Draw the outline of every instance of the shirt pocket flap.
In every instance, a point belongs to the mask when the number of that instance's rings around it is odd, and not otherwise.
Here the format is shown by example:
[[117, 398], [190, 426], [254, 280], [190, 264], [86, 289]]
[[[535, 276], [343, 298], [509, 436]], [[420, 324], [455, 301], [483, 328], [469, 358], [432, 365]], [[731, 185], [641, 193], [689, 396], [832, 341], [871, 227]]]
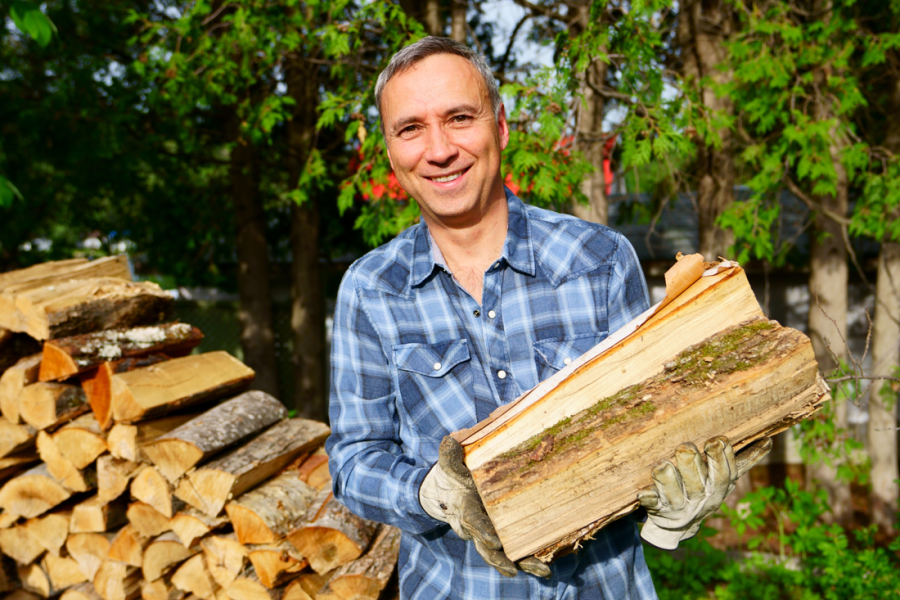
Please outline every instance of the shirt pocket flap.
[[538, 361], [543, 363], [555, 369], [560, 370], [601, 342], [607, 337], [607, 332], [599, 332], [564, 338], [542, 340], [533, 343]]
[[430, 344], [409, 344], [397, 345], [393, 347], [394, 361], [398, 369], [411, 372], [430, 377], [442, 377], [454, 367], [459, 364], [470, 359], [467, 340], [459, 339]]

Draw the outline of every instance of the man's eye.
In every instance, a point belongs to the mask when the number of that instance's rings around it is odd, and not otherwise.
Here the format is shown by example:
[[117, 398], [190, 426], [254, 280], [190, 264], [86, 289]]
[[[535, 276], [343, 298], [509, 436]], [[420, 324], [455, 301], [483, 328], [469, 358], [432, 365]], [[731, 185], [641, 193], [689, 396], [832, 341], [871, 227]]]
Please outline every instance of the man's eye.
[[453, 121], [456, 123], [462, 123], [466, 122], [470, 120], [470, 116], [468, 115], [457, 115], [453, 117]]
[[401, 135], [405, 135], [413, 133], [416, 129], [416, 126], [413, 125], [403, 128], [400, 132]]

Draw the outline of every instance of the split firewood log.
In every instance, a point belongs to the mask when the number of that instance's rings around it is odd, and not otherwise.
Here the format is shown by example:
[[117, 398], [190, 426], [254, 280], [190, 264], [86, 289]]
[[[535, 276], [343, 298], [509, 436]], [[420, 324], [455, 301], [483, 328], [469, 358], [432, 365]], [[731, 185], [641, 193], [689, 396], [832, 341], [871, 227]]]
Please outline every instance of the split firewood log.
[[0, 273], [0, 292], [12, 292], [28, 289], [42, 287], [72, 280], [79, 280], [100, 277], [112, 277], [128, 280], [132, 279], [125, 254], [111, 257], [104, 257], [91, 261], [84, 258], [77, 258], [44, 262], [26, 268]]
[[78, 469], [83, 469], [94, 462], [102, 454], [107, 451], [106, 434], [100, 427], [96, 419], [92, 413], [89, 412], [65, 424], [53, 434], [53, 441], [61, 453]]
[[86, 533], [111, 531], [126, 523], [127, 499], [123, 497], [107, 502], [101, 500], [97, 494], [75, 505], [72, 510], [69, 528], [70, 533]]
[[187, 559], [200, 551], [199, 545], [191, 548], [185, 548], [173, 532], [167, 532], [155, 538], [145, 549], [142, 570], [144, 579], [151, 581], [157, 579]]
[[329, 582], [316, 596], [317, 600], [378, 600], [380, 594], [387, 584], [396, 565], [400, 546], [400, 530], [389, 526], [381, 526], [379, 531], [369, 550], [359, 558], [338, 568], [331, 577]]
[[317, 600], [318, 596], [327, 586], [331, 578], [337, 571], [337, 570], [321, 575], [314, 572], [302, 573], [285, 586], [285, 593], [281, 600]]
[[42, 516], [29, 519], [23, 524], [49, 554], [59, 556], [68, 536], [69, 530], [69, 522], [71, 514], [71, 509], [60, 509]]
[[144, 580], [141, 581], [141, 596], [142, 600], [181, 600], [186, 597], [185, 593], [176, 587], [169, 581], [167, 577], [163, 577], [151, 582]]
[[328, 468], [328, 458], [326, 453], [324, 447], [320, 447], [316, 452], [305, 460], [298, 472], [299, 479], [305, 482], [318, 490], [322, 490], [326, 487], [331, 486], [332, 480]]
[[285, 583], [295, 575], [309, 566], [309, 562], [292, 545], [285, 541], [272, 544], [254, 545], [248, 546], [248, 557], [260, 582], [267, 588], [273, 589]]
[[113, 533], [70, 533], [66, 541], [66, 551], [77, 563], [81, 571], [89, 581], [93, 581], [95, 576], [101, 565], [107, 559]]
[[323, 443], [330, 431], [326, 424], [304, 419], [290, 419], [276, 424], [241, 447], [195, 470], [182, 479], [175, 492], [176, 496], [210, 516], [218, 516], [227, 501], [270, 477], [301, 454], [309, 451]]
[[224, 514], [217, 517], [211, 517], [193, 508], [187, 508], [177, 513], [169, 520], [168, 527], [178, 538], [186, 548], [192, 547], [197, 540], [212, 531], [229, 524], [228, 518]]
[[113, 403], [112, 377], [117, 374], [150, 367], [157, 364], [171, 359], [168, 355], [160, 354], [152, 354], [148, 356], [129, 358], [102, 363], [97, 367], [81, 373], [78, 377], [85, 392], [88, 402], [102, 430], [110, 429], [114, 422]]
[[41, 346], [40, 342], [25, 334], [13, 332], [6, 329], [0, 328], [0, 375], [4, 374], [6, 370], [14, 366], [17, 362], [26, 357], [41, 352]]
[[11, 558], [21, 565], [26, 565], [35, 561], [45, 550], [39, 539], [23, 524], [4, 529], [0, 529], [0, 553]]
[[19, 407], [20, 418], [28, 424], [38, 430], [53, 428], [85, 413], [91, 409], [82, 388], [77, 385], [57, 383], [42, 383], [38, 382], [25, 387], [20, 394]]
[[141, 358], [156, 354], [163, 354], [171, 358], [186, 356], [202, 341], [203, 336], [199, 329], [183, 323], [168, 323], [159, 325], [120, 329], [108, 329], [65, 338], [50, 340], [44, 342], [39, 377], [40, 382], [61, 380], [97, 367], [105, 362], [131, 358]]
[[168, 518], [172, 517], [176, 511], [181, 510], [183, 503], [177, 498], [173, 498], [173, 491], [170, 484], [157, 468], [151, 465], [144, 465], [134, 478], [130, 488], [132, 497], [151, 506]]
[[23, 358], [7, 369], [0, 376], [0, 411], [10, 423], [15, 424], [20, 423], [19, 410], [19, 404], [22, 391], [25, 387], [37, 382], [42, 355], [38, 353]]
[[141, 567], [143, 562], [143, 552], [147, 545], [150, 543], [151, 539], [140, 534], [132, 525], [129, 524], [122, 527], [115, 535], [110, 543], [110, 547], [107, 554], [108, 558], [136, 567]]
[[278, 400], [262, 391], [249, 391], [220, 404], [170, 432], [142, 446], [149, 458], [169, 481], [175, 483], [185, 473], [197, 464], [223, 449], [287, 417], [289, 413]]
[[307, 524], [290, 532], [286, 537], [308, 560], [313, 570], [320, 574], [324, 574], [357, 558], [367, 549], [375, 531], [375, 523], [356, 516], [334, 498], [331, 490], [321, 490], [308, 511], [304, 520]]
[[196, 554], [180, 565], [171, 576], [171, 583], [180, 590], [190, 593], [204, 600], [212, 600], [215, 596], [215, 592], [219, 589], [206, 567], [203, 554]]
[[72, 496], [72, 492], [57, 482], [50, 473], [46, 464], [40, 463], [35, 467], [16, 477], [6, 482], [0, 490], [0, 507], [7, 513], [27, 518], [36, 517], [57, 506]]
[[39, 431], [37, 437], [37, 449], [40, 456], [46, 465], [48, 470], [53, 477], [66, 488], [75, 492], [84, 492], [96, 488], [96, 469], [92, 466], [84, 470], [76, 468], [59, 450], [51, 436], [44, 431]]
[[95, 590], [92, 583], [88, 582], [84, 582], [73, 586], [64, 591], [59, 600], [102, 600], [102, 598]]
[[124, 459], [120, 459], [108, 454], [98, 457], [96, 464], [97, 492], [99, 501], [108, 502], [122, 495], [128, 488], [129, 483], [140, 468], [140, 464]]
[[19, 588], [14, 590], [5, 596], [3, 600], [39, 600], [41, 596], [23, 589]]
[[112, 414], [116, 422], [130, 422], [142, 420], [177, 408], [214, 400], [241, 392], [249, 386], [254, 376], [253, 370], [226, 352], [218, 351], [174, 359], [150, 366], [112, 375], [110, 379]]
[[[231, 600], [285, 600], [289, 582], [283, 585], [273, 589], [269, 589], [262, 585], [252, 568], [247, 568], [219, 597]], [[303, 596], [297, 596], [292, 600], [296, 600]]]
[[170, 530], [169, 525], [170, 518], [160, 512], [151, 506], [143, 502], [131, 502], [127, 508], [126, 515], [128, 522], [132, 525], [143, 535], [149, 537], [156, 537]]
[[27, 565], [21, 565], [17, 567], [18, 577], [21, 583], [22, 588], [27, 591], [37, 595], [42, 598], [49, 598], [54, 591], [51, 584], [49, 577], [42, 567], [39, 563], [32, 563]]
[[42, 287], [14, 293], [0, 292], [0, 306], [12, 301], [15, 305], [14, 309], [7, 312], [0, 307], [0, 326], [13, 331], [23, 332], [39, 340], [44, 340], [69, 336], [105, 329], [150, 324], [164, 319], [171, 312], [173, 301], [172, 296], [151, 282], [132, 282], [110, 278], [96, 278], [77, 281], [69, 281], [52, 286]]
[[226, 535], [212, 535], [201, 540], [200, 544], [209, 574], [218, 587], [227, 589], [243, 570], [248, 552], [247, 548], [238, 542], [234, 533]]
[[0, 458], [13, 454], [28, 450], [34, 447], [37, 433], [36, 429], [26, 424], [13, 424], [4, 417], [0, 417]]
[[5, 599], [9, 597], [8, 593], [20, 588], [20, 583], [16, 566], [15, 561], [11, 558], [0, 553], [0, 593], [6, 593]]
[[22, 473], [33, 467], [40, 459], [38, 455], [32, 450], [26, 450], [21, 452], [0, 458], [0, 485], [5, 481]]
[[318, 490], [299, 479], [297, 471], [287, 471], [246, 493], [224, 506], [240, 542], [244, 544], [272, 544], [284, 538], [288, 532], [299, 526], [318, 495]]
[[73, 586], [87, 581], [78, 564], [73, 558], [65, 555], [56, 556], [48, 553], [44, 557], [41, 563], [42, 570], [46, 573], [50, 583], [51, 589], [55, 593]]
[[132, 425], [119, 423], [112, 425], [107, 436], [107, 445], [111, 454], [117, 458], [126, 459], [134, 462], [147, 461], [142, 449], [144, 445], [152, 441], [196, 417], [196, 413], [185, 413], [166, 416], [136, 423]]
[[92, 581], [97, 593], [105, 600], [131, 600], [138, 597], [140, 593], [140, 581], [141, 571], [135, 567], [114, 560], [108, 559], [103, 562]]

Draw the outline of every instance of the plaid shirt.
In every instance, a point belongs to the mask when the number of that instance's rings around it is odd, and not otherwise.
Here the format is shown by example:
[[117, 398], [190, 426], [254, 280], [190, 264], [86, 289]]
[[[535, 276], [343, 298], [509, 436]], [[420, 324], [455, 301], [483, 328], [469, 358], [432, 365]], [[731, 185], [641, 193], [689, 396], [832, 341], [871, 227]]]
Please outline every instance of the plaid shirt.
[[417, 499], [421, 482], [438, 457], [438, 446], [444, 435], [473, 425], [562, 368], [649, 307], [646, 285], [634, 250], [622, 235], [608, 228], [523, 204], [508, 189], [509, 225], [502, 256], [485, 272], [481, 307], [453, 278], [433, 246], [425, 223], [417, 224], [353, 264], [340, 285], [334, 321], [332, 347], [331, 435], [327, 442], [335, 496], [357, 515], [403, 529], [400, 556], [400, 597], [412, 599], [591, 598], [612, 600], [656, 598], [634, 520], [622, 519], [607, 526], [579, 551], [554, 562], [552, 578], [546, 580], [522, 573], [507, 579], [483, 562], [472, 543], [461, 540], [449, 527], [426, 514]]

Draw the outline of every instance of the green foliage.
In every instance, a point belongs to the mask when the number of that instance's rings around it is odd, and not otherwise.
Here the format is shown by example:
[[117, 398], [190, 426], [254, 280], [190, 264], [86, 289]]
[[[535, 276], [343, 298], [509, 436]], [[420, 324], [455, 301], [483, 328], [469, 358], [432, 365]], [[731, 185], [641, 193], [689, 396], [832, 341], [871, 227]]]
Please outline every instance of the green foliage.
[[11, 0], [10, 5], [10, 16], [18, 29], [30, 36], [42, 47], [47, 46], [52, 39], [53, 35], [58, 33], [55, 24], [40, 9], [39, 5], [25, 0]]

